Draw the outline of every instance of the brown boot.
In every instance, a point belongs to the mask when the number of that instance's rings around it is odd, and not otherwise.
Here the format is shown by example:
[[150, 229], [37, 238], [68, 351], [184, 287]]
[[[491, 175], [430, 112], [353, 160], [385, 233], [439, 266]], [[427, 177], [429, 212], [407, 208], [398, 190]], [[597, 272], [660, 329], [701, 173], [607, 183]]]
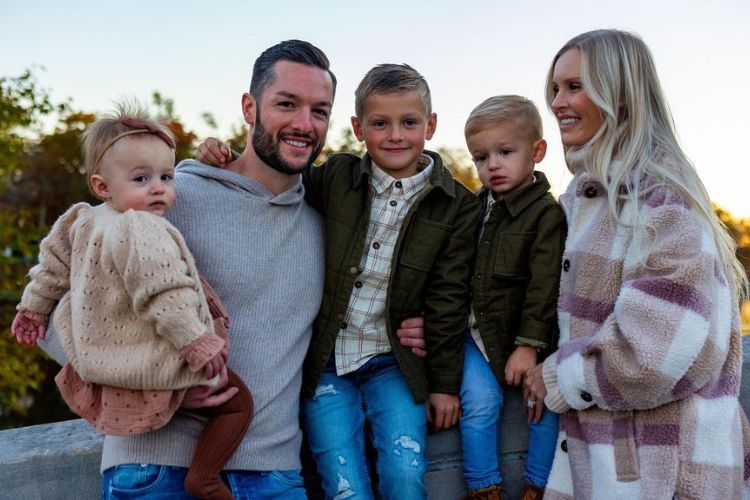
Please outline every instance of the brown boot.
[[488, 487], [483, 488], [471, 491], [463, 500], [502, 500], [502, 490], [499, 485], [495, 484]]
[[522, 495], [521, 500], [542, 500], [544, 493], [544, 488], [539, 488], [531, 484], [527, 483], [524, 488]]

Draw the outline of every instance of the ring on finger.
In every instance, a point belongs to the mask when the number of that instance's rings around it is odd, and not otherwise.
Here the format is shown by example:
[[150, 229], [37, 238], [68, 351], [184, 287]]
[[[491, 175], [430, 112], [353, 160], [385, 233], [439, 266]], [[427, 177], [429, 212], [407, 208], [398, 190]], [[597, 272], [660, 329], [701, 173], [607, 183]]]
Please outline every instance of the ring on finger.
[[528, 399], [527, 402], [527, 407], [532, 409], [536, 407], [537, 401], [533, 399]]

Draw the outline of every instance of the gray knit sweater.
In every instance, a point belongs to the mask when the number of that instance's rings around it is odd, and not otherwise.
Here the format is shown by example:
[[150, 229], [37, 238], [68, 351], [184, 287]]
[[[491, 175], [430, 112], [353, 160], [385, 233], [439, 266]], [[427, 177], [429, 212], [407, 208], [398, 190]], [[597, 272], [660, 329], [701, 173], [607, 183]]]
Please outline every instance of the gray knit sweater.
[[[177, 166], [177, 202], [168, 214], [169, 220], [181, 231], [200, 271], [214, 287], [228, 311], [231, 322], [229, 367], [241, 376], [254, 396], [255, 414], [248, 433], [226, 468], [237, 470], [288, 470], [300, 468], [299, 454], [301, 439], [298, 417], [302, 364], [310, 341], [312, 324], [322, 299], [324, 260], [323, 226], [319, 215], [303, 201], [304, 191], [301, 181], [288, 191], [275, 196], [261, 184], [239, 174], [206, 166], [188, 159]], [[106, 436], [104, 445], [101, 470], [123, 463], [150, 463], [188, 467], [202, 423], [198, 418], [179, 411], [167, 426], [151, 433], [128, 437]]]

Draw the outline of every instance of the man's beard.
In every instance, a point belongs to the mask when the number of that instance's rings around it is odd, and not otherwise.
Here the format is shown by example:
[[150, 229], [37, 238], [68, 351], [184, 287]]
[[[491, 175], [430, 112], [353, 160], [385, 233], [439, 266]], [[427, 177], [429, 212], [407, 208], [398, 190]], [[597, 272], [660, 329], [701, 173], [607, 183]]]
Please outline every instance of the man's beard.
[[[286, 161], [281, 155], [279, 148], [279, 142], [275, 142], [272, 134], [268, 133], [262, 124], [260, 114], [258, 114], [256, 121], [255, 128], [252, 135], [252, 146], [257, 156], [268, 166], [281, 173], [288, 175], [294, 175], [298, 174], [318, 157], [323, 148], [323, 142], [319, 143], [302, 166], [296, 166]], [[298, 137], [310, 140], [314, 143], [315, 139], [314, 134], [298, 134]]]

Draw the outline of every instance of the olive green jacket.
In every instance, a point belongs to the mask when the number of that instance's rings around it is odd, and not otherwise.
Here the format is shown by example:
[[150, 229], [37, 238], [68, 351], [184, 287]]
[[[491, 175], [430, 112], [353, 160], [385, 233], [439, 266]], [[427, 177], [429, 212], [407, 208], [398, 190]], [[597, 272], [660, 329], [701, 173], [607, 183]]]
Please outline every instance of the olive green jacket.
[[[535, 171], [536, 182], [498, 200], [493, 206], [480, 236], [473, 278], [473, 309], [481, 338], [493, 369], [499, 381], [504, 384], [505, 364], [517, 345], [538, 347], [542, 352], [556, 346], [558, 329], [556, 312], [563, 251], [567, 227], [562, 209], [549, 192], [550, 185], [543, 173]], [[486, 212], [488, 191], [483, 190], [479, 196]]]
[[[458, 394], [461, 380], [463, 355], [462, 333], [467, 327], [471, 271], [479, 226], [480, 206], [478, 198], [453, 178], [436, 153], [426, 151], [435, 162], [426, 187], [421, 191], [405, 217], [395, 246], [386, 302], [386, 320], [391, 348], [418, 403], [424, 401], [430, 392]], [[303, 175], [307, 201], [324, 215], [326, 227], [326, 266], [324, 295], [304, 367], [303, 394], [309, 397], [313, 394], [326, 364], [333, 352], [335, 342], [347, 309], [364, 249], [372, 202], [370, 157], [345, 153], [331, 155], [325, 165], [308, 169]], [[424, 315], [428, 357], [424, 359], [417, 357], [400, 344], [395, 332], [402, 319]]]

